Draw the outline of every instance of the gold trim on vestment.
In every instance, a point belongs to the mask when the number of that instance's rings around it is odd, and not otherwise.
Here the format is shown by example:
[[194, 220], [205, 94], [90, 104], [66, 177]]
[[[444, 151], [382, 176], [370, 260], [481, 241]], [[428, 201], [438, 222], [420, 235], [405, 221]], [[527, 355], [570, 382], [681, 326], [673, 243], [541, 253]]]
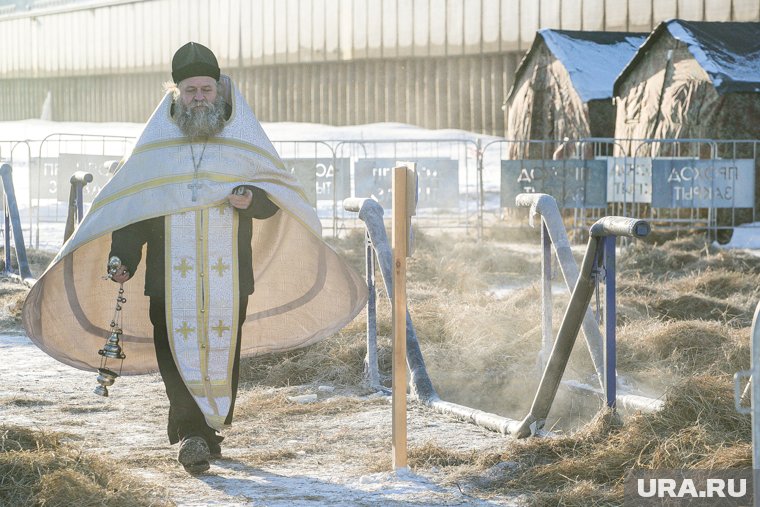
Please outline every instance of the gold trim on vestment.
[[[171, 351], [183, 381], [204, 415], [209, 426], [218, 429], [223, 426], [229, 412], [232, 400], [232, 375], [238, 338], [237, 331], [239, 320], [239, 269], [237, 257], [239, 217], [231, 205], [223, 204], [189, 212], [167, 216], [165, 220], [165, 279], [167, 326]], [[194, 307], [195, 349], [187, 342], [187, 322], [181, 316]], [[192, 223], [185, 223], [195, 230], [192, 238], [175, 238], [175, 234], [183, 234], [182, 225], [172, 223], [176, 220], [192, 218]], [[194, 294], [182, 293], [178, 295], [175, 291], [187, 291], [187, 285], [174, 283], [176, 277], [184, 277], [191, 273], [194, 278]], [[177, 270], [179, 259], [186, 260], [181, 251], [192, 247], [194, 259], [193, 266]], [[181, 297], [190, 305], [182, 311], [173, 305], [174, 297]], [[190, 239], [194, 245], [180, 246], [178, 251], [175, 239]], [[219, 297], [219, 294], [227, 294], [228, 289], [232, 293], [227, 297]], [[210, 233], [210, 227], [214, 228], [214, 238]], [[215, 328], [211, 316], [218, 321]], [[209, 336], [215, 331], [219, 337]], [[224, 335], [229, 332], [229, 341]]]
[[[279, 157], [253, 144], [235, 139], [220, 137], [211, 137], [206, 142], [210, 145], [223, 145], [241, 149], [255, 153], [265, 158], [271, 162], [279, 169], [285, 171], [286, 167]], [[134, 148], [131, 155], [133, 155], [157, 149], [180, 146], [190, 144], [190, 138], [183, 137], [164, 141], [150, 142]]]

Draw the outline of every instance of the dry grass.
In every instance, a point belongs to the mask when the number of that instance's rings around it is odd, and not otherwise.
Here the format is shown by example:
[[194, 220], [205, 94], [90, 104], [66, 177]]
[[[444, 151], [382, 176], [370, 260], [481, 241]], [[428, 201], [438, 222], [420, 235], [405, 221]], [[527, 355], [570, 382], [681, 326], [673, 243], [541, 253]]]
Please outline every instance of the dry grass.
[[[657, 245], [635, 242], [620, 256], [619, 295], [622, 317], [618, 338], [620, 371], [675, 384], [668, 388], [666, 406], [660, 413], [627, 415], [622, 422], [604, 409], [588, 424], [558, 437], [512, 442], [501, 456], [454, 451], [429, 444], [410, 449], [410, 463], [413, 468], [442, 470], [449, 481], [479, 485], [482, 491], [523, 492], [531, 505], [621, 505], [624, 477], [630, 469], [694, 468], [699, 469], [749, 468], [751, 464], [750, 419], [734, 411], [731, 374], [749, 366], [749, 326], [760, 286], [760, 259], [743, 253], [717, 250], [696, 234]], [[420, 269], [419, 282], [411, 284], [412, 314], [435, 385], [446, 398], [477, 406], [483, 396], [500, 397], [505, 391], [531, 398], [530, 363], [535, 356], [539, 339], [537, 286], [521, 289], [500, 302], [483, 296], [482, 288], [500, 277], [493, 260], [500, 254], [487, 248], [481, 261], [467, 243], [448, 247], [435, 243], [436, 238], [426, 238], [425, 255], [418, 249], [413, 267]], [[565, 301], [560, 301], [555, 325], [559, 322]], [[583, 347], [579, 338], [574, 352]], [[516, 262], [517, 270], [529, 268]]]
[[[364, 311], [359, 317], [335, 335], [326, 340], [309, 347], [289, 352], [272, 354], [246, 359], [241, 362], [240, 382], [275, 387], [308, 384], [355, 385], [361, 383], [364, 370], [364, 358], [366, 354], [366, 333]], [[389, 334], [389, 327], [387, 332], [381, 329], [385, 336], [379, 335], [378, 360], [382, 371], [390, 371], [391, 361]]]
[[[522, 492], [531, 505], [621, 505], [624, 477], [630, 469], [692, 468], [697, 469], [747, 468], [751, 467], [750, 420], [734, 410], [731, 374], [749, 366], [749, 326], [760, 286], [760, 259], [740, 252], [717, 250], [696, 234], [655, 245], [636, 241], [619, 257], [619, 295], [618, 364], [620, 374], [652, 380], [651, 388], [668, 389], [665, 408], [657, 414], [624, 414], [622, 421], [606, 410], [594, 416], [582, 415], [587, 424], [570, 428], [558, 437], [505, 442], [504, 452], [483, 454], [448, 449], [429, 442], [409, 448], [410, 467], [420, 470], [437, 470], [447, 481], [472, 485], [486, 495], [492, 492]], [[410, 310], [433, 382], [443, 399], [519, 418], [533, 397], [538, 376], [534, 365], [540, 344], [540, 293], [537, 284], [519, 289], [500, 299], [489, 295], [485, 290], [516, 279], [539, 278], [538, 244], [535, 255], [519, 253], [496, 241], [477, 244], [474, 240], [445, 235], [424, 234], [417, 232], [415, 253], [409, 264], [409, 292]], [[327, 384], [357, 389], [362, 383], [366, 346], [364, 313], [337, 335], [305, 349], [245, 361], [241, 370], [241, 382], [274, 387]], [[252, 389], [239, 399], [237, 419], [255, 418], [271, 434], [285, 424], [300, 424], [321, 415], [326, 418], [357, 413], [371, 408], [372, 400], [345, 397], [303, 405], [291, 402], [282, 390]], [[381, 287], [378, 296], [378, 335], [381, 373], [390, 375], [390, 306]], [[362, 273], [364, 269], [364, 233], [356, 232], [333, 244]], [[583, 340], [579, 336], [565, 378], [571, 378], [591, 371]], [[295, 447], [252, 453], [243, 457], [256, 463], [281, 462], [297, 458]], [[556, 331], [568, 297], [555, 297], [553, 318]], [[379, 471], [390, 469], [390, 457], [382, 453], [368, 466]], [[549, 416], [568, 419], [568, 408], [558, 400]], [[61, 476], [59, 487], [66, 489], [72, 478]], [[498, 232], [508, 237], [515, 230]], [[267, 438], [264, 434], [241, 438]]]
[[326, 399], [318, 397], [318, 401], [311, 403], [298, 403], [290, 400], [289, 397], [296, 395], [295, 391], [291, 396], [281, 392], [274, 392], [266, 390], [254, 390], [248, 392], [246, 397], [240, 400], [236, 409], [238, 419], [243, 420], [255, 418], [259, 422], [265, 421], [272, 424], [290, 420], [301, 415], [314, 416], [318, 415], [327, 416], [341, 414], [348, 414], [365, 409], [373, 403], [387, 404], [387, 400], [383, 398], [378, 398], [373, 401], [360, 399], [355, 397], [337, 397], [332, 394]]
[[[738, 414], [733, 407], [732, 382], [729, 376], [704, 376], [687, 377], [669, 391], [665, 408], [657, 414], [638, 414], [626, 419], [623, 425], [618, 417], [607, 409], [601, 410], [593, 420], [572, 434], [555, 437], [511, 442], [499, 460], [512, 465], [500, 468], [505, 471], [497, 478], [492, 477], [483, 487], [489, 490], [526, 493], [531, 505], [621, 505], [624, 478], [629, 469], [716, 469], [747, 468], [751, 467], [751, 428], [749, 418]], [[493, 464], [493, 457], [484, 460], [473, 457], [454, 462], [465, 467], [470, 481], [477, 483], [477, 475], [484, 475]], [[463, 480], [461, 472], [456, 479]]]
[[618, 264], [620, 271], [626, 275], [639, 276], [644, 275], [660, 280], [674, 277], [679, 278], [707, 271], [724, 271], [755, 275], [760, 274], [760, 258], [741, 251], [721, 250], [708, 243], [702, 234], [693, 234], [661, 244], [655, 244], [638, 241], [632, 242]]
[[[33, 277], [39, 277], [44, 271], [55, 256], [55, 252], [50, 252], [50, 251], [27, 248], [26, 251], [26, 255], [28, 264]], [[11, 251], [11, 267], [14, 272], [18, 274], [18, 264], [15, 251]], [[0, 271], [5, 271], [5, 252], [3, 247], [0, 247]]]
[[749, 367], [749, 342], [746, 335], [718, 322], [695, 320], [680, 321], [676, 320], [666, 321], [650, 320], [624, 326], [618, 333], [618, 354], [619, 368], [623, 371], [636, 371], [643, 368], [651, 371], [653, 367], [682, 375], [691, 375], [707, 372], [730, 374]]
[[63, 443], [61, 435], [40, 432], [18, 427], [2, 426], [0, 430], [0, 505], [66, 507], [70, 506], [95, 507], [133, 507], [173, 505], [157, 495], [156, 491], [125, 475], [118, 465], [110, 461], [83, 453], [79, 450]]

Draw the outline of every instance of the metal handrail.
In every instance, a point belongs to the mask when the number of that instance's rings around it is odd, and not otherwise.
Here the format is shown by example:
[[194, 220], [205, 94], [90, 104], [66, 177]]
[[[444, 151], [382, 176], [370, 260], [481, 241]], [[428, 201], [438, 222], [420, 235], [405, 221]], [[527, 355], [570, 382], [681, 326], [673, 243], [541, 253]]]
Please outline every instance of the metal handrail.
[[64, 244], [73, 233], [77, 224], [80, 223], [84, 216], [83, 195], [83, 188], [89, 183], [93, 182], [93, 174], [83, 171], [76, 171], [70, 178], [70, 185], [71, 183], [69, 198], [67, 219], [64, 234]]
[[[517, 421], [491, 413], [441, 400], [434, 388], [427, 372], [411, 317], [407, 307], [406, 320], [407, 365], [410, 371], [410, 391], [416, 400], [437, 411], [503, 434], [508, 434], [510, 429]], [[393, 294], [392, 279], [392, 253], [383, 221], [383, 207], [373, 199], [357, 198], [350, 198], [343, 201], [345, 211], [359, 212], [359, 218], [365, 223], [367, 231], [367, 255], [372, 256], [371, 247], [378, 259], [388, 295]], [[374, 283], [367, 285], [370, 292], [368, 300], [368, 349], [366, 363], [370, 383], [379, 384], [377, 370], [376, 349], [373, 356], [372, 347], [376, 348], [376, 335]], [[367, 262], [368, 269], [374, 269], [373, 263]], [[367, 279], [374, 278], [368, 272]]]
[[[521, 438], [533, 435], [542, 428], [553, 402], [595, 288], [595, 280], [602, 267], [607, 270], [607, 331], [608, 345], [605, 358], [606, 364], [605, 388], [608, 406], [615, 408], [616, 397], [614, 335], [615, 318], [614, 309], [614, 253], [616, 236], [622, 236], [638, 238], [646, 236], [650, 230], [649, 224], [643, 220], [620, 217], [608, 216], [597, 221], [590, 229], [589, 241], [573, 291], [536, 393], [530, 411], [522, 421], [513, 425], [509, 429], [514, 436]], [[612, 265], [608, 263], [611, 254]]]
[[[393, 295], [392, 263], [392, 253], [383, 221], [384, 212], [382, 206], [372, 199], [351, 198], [344, 200], [344, 210], [358, 212], [361, 220], [365, 222], [367, 234], [371, 245], [377, 257], [388, 296]], [[411, 317], [407, 308], [406, 312], [407, 356], [407, 362], [410, 372], [410, 382], [412, 395], [424, 400], [438, 397], [427, 372]], [[376, 360], [367, 363], [373, 378], [377, 367]], [[376, 340], [374, 344], [368, 343], [368, 355], [372, 344], [376, 350]], [[371, 290], [375, 288], [373, 283]]]
[[10, 231], [12, 226], [14, 243], [19, 270], [19, 276], [22, 282], [28, 285], [32, 285], [35, 281], [32, 277], [27, 258], [23, 236], [20, 217], [12, 178], [12, 167], [8, 164], [3, 164], [0, 167], [0, 177], [2, 178], [3, 190], [6, 198], [5, 215], [5, 268], [4, 275], [13, 275], [10, 264]]
[[[579, 272], [556, 200], [551, 195], [539, 193], [529, 194], [525, 193], [516, 195], [516, 206], [530, 208], [529, 223], [533, 225], [534, 217], [539, 216], [542, 222], [543, 250], [544, 259], [551, 254], [551, 245], [553, 245], [566, 286], [571, 292], [577, 283]], [[582, 326], [586, 343], [596, 374], [600, 386], [603, 385], [604, 370], [603, 361], [603, 338], [598, 325], [590, 308], [585, 309]], [[542, 330], [544, 346], [542, 350], [542, 369], [545, 365], [546, 348], [552, 345], [548, 337], [552, 332], [551, 327], [551, 290], [547, 286], [550, 282], [550, 269], [544, 268], [542, 274], [543, 283], [542, 298], [543, 302], [542, 311]], [[546, 265], [549, 261], [545, 260], [542, 265]]]
[[[735, 407], [740, 414], [751, 414], [753, 481], [754, 506], [758, 506], [760, 502], [760, 303], [758, 303], [755, 310], [750, 334], [751, 350], [751, 369], [738, 372], [734, 375], [735, 385]], [[744, 395], [740, 394], [740, 384], [742, 378], [749, 378], [749, 382], [744, 391]], [[750, 407], [742, 406], [743, 399], [748, 394], [750, 398]]]

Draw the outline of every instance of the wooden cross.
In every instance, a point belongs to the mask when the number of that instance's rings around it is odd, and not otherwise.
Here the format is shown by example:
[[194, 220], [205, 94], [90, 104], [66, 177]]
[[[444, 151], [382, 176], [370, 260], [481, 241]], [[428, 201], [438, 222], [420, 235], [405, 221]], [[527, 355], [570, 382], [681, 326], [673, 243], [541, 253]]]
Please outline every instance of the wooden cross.
[[188, 271], [192, 270], [193, 268], [189, 263], [188, 265], [187, 260], [186, 258], [182, 258], [182, 260], [180, 264], [174, 266], [174, 269], [181, 272], [181, 277], [185, 278]]
[[218, 325], [212, 328], [212, 329], [218, 333], [218, 337], [222, 339], [223, 333], [225, 331], [231, 330], [229, 326], [224, 326], [223, 320], [219, 320], [219, 321]]

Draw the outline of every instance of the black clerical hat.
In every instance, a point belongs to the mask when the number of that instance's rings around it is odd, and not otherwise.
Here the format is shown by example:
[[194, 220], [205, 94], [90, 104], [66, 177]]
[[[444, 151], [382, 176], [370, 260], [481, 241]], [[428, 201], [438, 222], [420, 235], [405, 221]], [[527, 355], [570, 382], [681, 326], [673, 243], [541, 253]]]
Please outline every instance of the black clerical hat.
[[220, 76], [220, 71], [216, 57], [211, 50], [200, 44], [193, 42], [189, 42], [177, 50], [172, 59], [172, 77], [175, 83], [179, 82], [190, 77], [201, 76], [208, 76], [213, 78], [218, 81]]

